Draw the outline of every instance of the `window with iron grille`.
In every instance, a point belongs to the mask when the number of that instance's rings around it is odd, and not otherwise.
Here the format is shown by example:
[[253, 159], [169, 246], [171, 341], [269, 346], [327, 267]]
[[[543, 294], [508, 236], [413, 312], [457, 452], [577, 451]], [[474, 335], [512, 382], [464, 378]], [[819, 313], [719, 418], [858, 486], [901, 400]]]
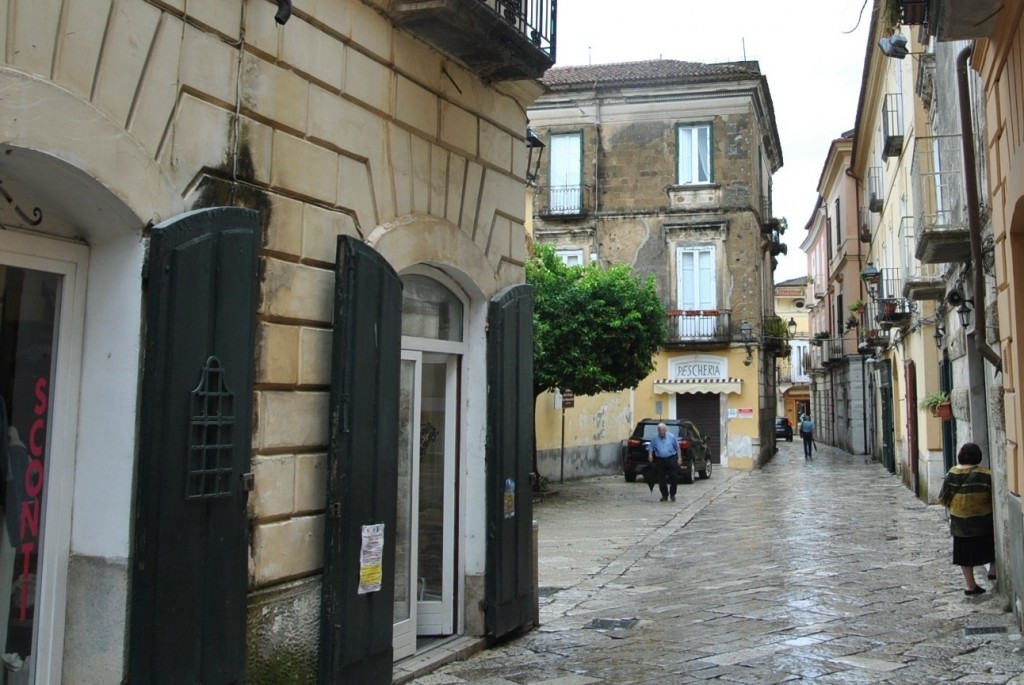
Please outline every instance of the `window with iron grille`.
[[229, 496], [231, 492], [234, 416], [234, 397], [225, 384], [224, 373], [218, 358], [211, 355], [202, 369], [200, 382], [191, 393], [190, 425], [186, 482], [186, 499], [204, 499]]

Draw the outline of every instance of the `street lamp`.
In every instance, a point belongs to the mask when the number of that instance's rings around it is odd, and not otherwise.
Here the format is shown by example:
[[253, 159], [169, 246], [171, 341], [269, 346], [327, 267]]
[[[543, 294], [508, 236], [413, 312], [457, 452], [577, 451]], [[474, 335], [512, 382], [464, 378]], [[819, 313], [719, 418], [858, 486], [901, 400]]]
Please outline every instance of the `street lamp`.
[[971, 322], [971, 315], [972, 309], [968, 307], [966, 298], [956, 310], [960, 322], [963, 328], [967, 328]]
[[789, 332], [791, 338], [796, 335], [798, 324], [792, 316], [787, 325]]
[[866, 285], [869, 293], [874, 299], [881, 273], [879, 269], [874, 266], [873, 262], [868, 262], [865, 269], [861, 273], [861, 279]]
[[[528, 149], [528, 156], [526, 174], [527, 186], [532, 185], [537, 179], [545, 145], [535, 130], [528, 127], [526, 137], [526, 146]], [[534, 163], [533, 158], [535, 149], [537, 152], [536, 162]]]
[[933, 335], [934, 340], [937, 348], [941, 349], [943, 341], [944, 333], [944, 329], [940, 322], [936, 322], [935, 331]]
[[752, 326], [748, 321], [743, 320], [740, 327], [740, 332], [741, 338], [744, 343], [746, 350], [746, 357], [743, 362], [745, 366], [750, 366], [752, 363]]

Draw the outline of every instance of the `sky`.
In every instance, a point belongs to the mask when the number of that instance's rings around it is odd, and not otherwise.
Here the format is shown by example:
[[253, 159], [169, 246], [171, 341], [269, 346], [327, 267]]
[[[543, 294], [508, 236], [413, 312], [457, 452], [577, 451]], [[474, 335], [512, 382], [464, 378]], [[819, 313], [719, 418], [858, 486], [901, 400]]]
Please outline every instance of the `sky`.
[[608, 0], [558, 0], [556, 66], [565, 66], [665, 59], [710, 63], [748, 59], [758, 61], [772, 96], [784, 163], [774, 177], [774, 216], [787, 219], [789, 227], [784, 237], [789, 253], [780, 258], [774, 282], [806, 275], [806, 257], [799, 247], [817, 198], [817, 184], [831, 141], [854, 127], [872, 5], [871, 0], [714, 0], [705, 3], [692, 0], [631, 0], [619, 3]]

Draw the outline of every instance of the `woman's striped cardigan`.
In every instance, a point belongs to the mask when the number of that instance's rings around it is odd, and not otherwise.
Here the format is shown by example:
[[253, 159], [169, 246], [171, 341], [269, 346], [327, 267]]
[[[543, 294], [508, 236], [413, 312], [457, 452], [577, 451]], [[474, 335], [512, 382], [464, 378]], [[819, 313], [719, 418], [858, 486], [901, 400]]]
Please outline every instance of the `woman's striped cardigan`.
[[988, 534], [993, 531], [992, 502], [992, 481], [991, 472], [988, 468], [977, 466], [955, 466], [946, 473], [945, 480], [954, 491], [954, 495], [949, 507], [951, 535], [959, 537], [972, 537]]

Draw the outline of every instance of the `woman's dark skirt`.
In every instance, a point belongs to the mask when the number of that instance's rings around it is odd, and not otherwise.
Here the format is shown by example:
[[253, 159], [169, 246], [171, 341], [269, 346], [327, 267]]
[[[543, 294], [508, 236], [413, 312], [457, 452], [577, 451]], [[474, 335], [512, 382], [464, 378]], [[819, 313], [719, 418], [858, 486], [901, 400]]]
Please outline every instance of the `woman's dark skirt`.
[[960, 566], [980, 566], [994, 561], [994, 533], [990, 532], [984, 535], [972, 537], [953, 537], [953, 564]]

